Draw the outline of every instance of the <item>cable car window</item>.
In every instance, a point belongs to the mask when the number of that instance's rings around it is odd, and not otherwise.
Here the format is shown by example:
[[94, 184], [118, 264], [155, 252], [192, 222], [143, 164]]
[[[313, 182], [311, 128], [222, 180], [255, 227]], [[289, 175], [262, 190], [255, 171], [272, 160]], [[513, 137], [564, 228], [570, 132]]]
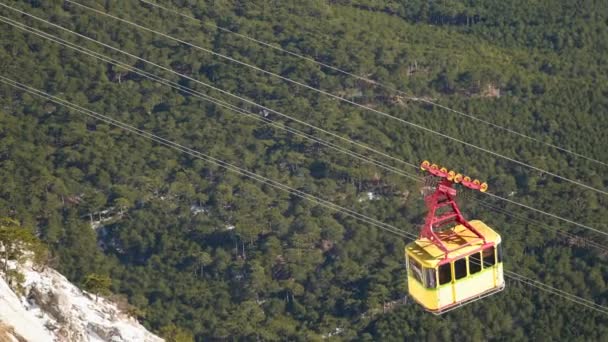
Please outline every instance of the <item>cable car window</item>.
[[496, 246], [497, 252], [497, 257], [498, 263], [502, 262], [503, 256], [502, 250], [502, 246], [503, 245], [499, 244]]
[[450, 263], [447, 263], [440, 266], [439, 267], [439, 284], [441, 285], [452, 282], [451, 281], [451, 267]]
[[424, 278], [425, 282], [424, 283], [425, 287], [430, 288], [435, 288], [436, 286], [436, 276], [435, 269], [433, 268], [426, 268], [425, 266], [424, 271]]
[[409, 268], [411, 272], [411, 274], [418, 282], [423, 283], [422, 278], [423, 280], [422, 272], [422, 268], [420, 264], [420, 263], [413, 259], [409, 259]]
[[455, 279], [459, 279], [463, 278], [467, 276], [467, 269], [466, 260], [465, 258], [454, 261], [454, 265]]
[[469, 272], [470, 274], [474, 274], [480, 271], [481, 271], [481, 254], [480, 252], [472, 254], [468, 257], [469, 259]]
[[482, 251], [483, 257], [484, 267], [490, 267], [494, 265], [495, 265], [495, 251], [494, 247], [491, 247], [487, 248]]

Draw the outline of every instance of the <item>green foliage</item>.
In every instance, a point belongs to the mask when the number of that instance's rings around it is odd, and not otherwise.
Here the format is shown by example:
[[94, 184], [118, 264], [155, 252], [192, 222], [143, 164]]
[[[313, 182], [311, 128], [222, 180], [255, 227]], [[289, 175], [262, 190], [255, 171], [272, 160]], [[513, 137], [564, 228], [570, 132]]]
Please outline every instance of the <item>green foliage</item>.
[[[170, 340], [316, 340], [321, 338], [375, 340], [526, 340], [599, 340], [608, 335], [606, 317], [511, 281], [503, 293], [457, 310], [440, 319], [422, 312], [415, 303], [407, 301], [403, 252], [406, 241], [328, 209], [129, 134], [107, 124], [81, 117], [54, 103], [2, 86], [0, 95], [0, 213], [9, 213], [48, 244], [61, 272], [75, 282], [120, 293], [144, 312], [143, 323]], [[603, 115], [608, 109], [606, 3], [590, 1], [583, 4], [551, 1], [356, 1], [174, 1], [166, 4], [204, 20], [201, 24], [150, 8], [137, 1], [80, 1], [133, 21], [424, 126], [602, 189], [608, 186], [604, 167], [407, 97], [431, 100], [602, 161], [608, 160], [608, 124]], [[109, 64], [1, 24], [0, 73], [158, 135], [415, 233], [425, 211], [418, 184], [317, 144]], [[558, 180], [290, 84], [152, 34], [60, 2], [19, 2], [11, 5], [194, 78], [370, 146], [413, 164], [427, 158], [488, 182], [495, 193], [603, 230], [608, 229], [608, 197]], [[566, 291], [608, 305], [606, 251], [588, 247], [585, 238], [606, 246], [606, 239], [487, 197], [475, 198], [525, 217], [524, 221], [502, 215], [465, 198], [462, 204], [468, 218], [481, 218], [503, 235], [506, 267]], [[190, 80], [178, 77], [1, 8], [2, 14], [244, 108], [262, 116], [262, 110]], [[378, 81], [407, 94], [369, 84], [222, 32], [204, 23], [215, 23]], [[271, 121], [313, 133], [309, 128], [270, 113]], [[564, 238], [554, 228], [565, 229], [579, 236]], [[399, 169], [405, 166], [395, 160], [378, 158]], [[320, 135], [338, 145], [343, 140]], [[368, 191], [380, 197], [368, 201]]]
[[2, 272], [9, 283], [16, 281], [16, 284], [20, 284], [23, 280], [21, 275], [16, 270], [9, 270], [9, 261], [15, 261], [18, 263], [22, 263], [29, 259], [36, 265], [43, 265], [47, 262], [48, 256], [48, 251], [43, 243], [30, 231], [26, 228], [22, 227], [20, 223], [16, 220], [4, 217], [0, 217], [0, 260], [2, 261], [1, 268]]
[[92, 273], [86, 276], [83, 284], [86, 290], [94, 293], [96, 297], [97, 302], [99, 294], [106, 295], [110, 293], [110, 287], [112, 282], [109, 276]]
[[158, 333], [168, 342], [193, 342], [194, 340], [192, 333], [187, 331], [172, 324], [162, 327]]

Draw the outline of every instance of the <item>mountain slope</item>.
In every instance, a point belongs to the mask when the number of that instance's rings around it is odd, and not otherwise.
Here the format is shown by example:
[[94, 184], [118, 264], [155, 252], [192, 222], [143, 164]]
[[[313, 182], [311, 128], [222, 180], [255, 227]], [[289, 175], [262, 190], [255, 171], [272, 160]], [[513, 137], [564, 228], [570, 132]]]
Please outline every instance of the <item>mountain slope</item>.
[[154, 342], [163, 340], [148, 331], [134, 319], [124, 313], [113, 303], [101, 297], [96, 302], [94, 296], [77, 288], [58, 272], [50, 268], [39, 271], [30, 266], [23, 266], [18, 269], [24, 275], [23, 290], [23, 295], [18, 295], [12, 290], [4, 279], [0, 279], [0, 341], [13, 341], [23, 339], [29, 341], [145, 341]]

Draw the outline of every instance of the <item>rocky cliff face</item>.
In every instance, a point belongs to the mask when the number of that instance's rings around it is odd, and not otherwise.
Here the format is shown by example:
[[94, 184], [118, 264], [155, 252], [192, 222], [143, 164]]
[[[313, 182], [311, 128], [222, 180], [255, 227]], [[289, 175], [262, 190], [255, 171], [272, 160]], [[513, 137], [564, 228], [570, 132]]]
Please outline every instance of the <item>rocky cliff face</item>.
[[21, 284], [23, 288], [18, 295], [0, 276], [0, 341], [111, 341], [115, 342], [128, 341], [156, 342], [163, 340], [148, 331], [134, 319], [130, 317], [120, 310], [115, 303], [101, 297], [96, 301], [95, 296], [79, 289], [53, 269], [37, 270], [30, 265], [18, 266], [18, 271], [24, 275], [25, 281]]

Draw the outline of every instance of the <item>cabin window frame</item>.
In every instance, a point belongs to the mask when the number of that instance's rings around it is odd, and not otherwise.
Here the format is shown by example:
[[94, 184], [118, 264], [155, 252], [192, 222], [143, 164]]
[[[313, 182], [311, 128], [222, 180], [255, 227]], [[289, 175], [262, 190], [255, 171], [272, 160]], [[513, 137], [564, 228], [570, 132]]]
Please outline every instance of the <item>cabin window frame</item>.
[[[481, 250], [474, 253], [467, 255], [467, 260], [468, 272], [469, 276], [478, 274], [484, 270], [483, 265], [483, 259], [482, 252]], [[471, 271], [471, 258], [476, 255], [478, 256], [477, 263], [478, 264], [474, 264], [474, 265], [479, 268], [474, 272]]]
[[[490, 268], [494, 267], [497, 263], [497, 255], [495, 246], [491, 246], [491, 247], [486, 248], [481, 251], [483, 268]], [[493, 260], [491, 264], [487, 263], [485, 253], [487, 251], [492, 251]]]
[[[434, 268], [425, 267], [416, 260], [422, 270], [422, 281], [418, 281], [426, 288], [433, 289], [440, 288], [447, 285], [451, 285], [459, 281], [483, 272], [484, 270], [496, 267], [497, 264], [502, 262], [503, 255], [502, 252], [501, 244], [497, 244], [492, 246], [440, 265], [439, 264]], [[465, 261], [465, 274], [457, 278], [456, 269], [456, 263], [461, 260]], [[491, 265], [486, 264], [487, 255], [485, 258], [483, 252], [488, 250], [492, 250], [493, 262]], [[471, 262], [472, 258], [478, 255], [478, 270], [472, 273]], [[426, 274], [431, 274], [432, 273], [434, 282], [429, 280]], [[449, 275], [446, 279], [446, 274], [445, 270], [449, 270]], [[412, 272], [411, 266], [408, 271]], [[412, 275], [414, 279], [418, 280], [417, 278]], [[410, 258], [408, 255], [408, 263]]]
[[[434, 289], [438, 287], [438, 283], [437, 270], [436, 268], [431, 268], [423, 266], [422, 265], [424, 279], [424, 283], [423, 284], [425, 288]], [[432, 275], [432, 280], [427, 276]]]
[[[457, 259], [452, 262], [454, 266], [453, 271], [453, 280], [456, 281], [463, 279], [469, 276], [468, 269], [468, 261], [466, 257], [462, 257], [462, 258]], [[464, 272], [462, 275], [462, 267], [458, 265], [458, 275], [457, 272], [457, 263], [460, 263], [458, 262], [463, 262], [464, 266]]]
[[496, 264], [502, 263], [503, 261], [503, 251], [502, 244], [498, 243], [500, 244], [496, 244], [495, 248], [496, 252], [495, 251], [496, 257]]
[[[438, 287], [438, 279], [437, 268], [427, 267], [422, 264], [418, 259], [412, 258], [408, 255], [406, 255], [407, 269], [408, 276], [409, 276], [416, 280], [420, 284], [424, 287], [430, 289], [434, 289]], [[415, 274], [419, 274], [414, 271], [415, 268], [420, 269], [421, 273], [420, 272], [421, 280]], [[428, 276], [431, 275], [431, 277]]]
[[[440, 265], [439, 264], [437, 268], [438, 280], [438, 287], [439, 287], [452, 284], [454, 280], [453, 281], [453, 277], [452, 262], [451, 262]], [[449, 271], [449, 277], [448, 277], [446, 282], [442, 282], [442, 274], [441, 272], [443, 268], [444, 268], [447, 267]]]
[[[424, 285], [424, 279], [423, 281], [424, 274], [422, 265], [417, 259], [408, 257], [408, 268], [407, 266], [408, 271], [408, 275], [410, 276], [421, 284]], [[420, 273], [416, 273], [413, 266], [417, 266], [415, 267], [420, 270]], [[417, 277], [419, 276], [420, 278]]]

